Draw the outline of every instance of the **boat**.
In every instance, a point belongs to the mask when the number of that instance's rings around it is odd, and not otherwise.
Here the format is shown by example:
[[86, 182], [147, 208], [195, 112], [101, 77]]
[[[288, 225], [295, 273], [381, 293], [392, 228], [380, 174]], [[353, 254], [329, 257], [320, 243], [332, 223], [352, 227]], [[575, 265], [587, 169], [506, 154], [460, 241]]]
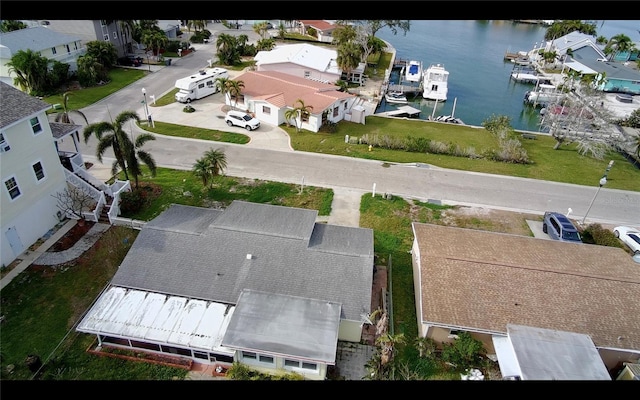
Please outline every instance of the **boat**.
[[430, 65], [424, 72], [423, 79], [423, 98], [429, 100], [446, 101], [448, 90], [448, 82], [449, 72], [445, 69], [443, 65], [438, 63]]
[[409, 102], [403, 92], [389, 92], [385, 94], [385, 99], [388, 103], [401, 104], [406, 104]]
[[558, 102], [562, 97], [563, 93], [558, 91], [555, 85], [543, 84], [538, 84], [534, 90], [526, 92], [524, 98], [524, 102], [528, 104], [537, 105], [541, 105]]
[[418, 61], [411, 60], [405, 69], [405, 75], [404, 80], [411, 82], [420, 82], [422, 78], [422, 71], [423, 73], [422, 62]]

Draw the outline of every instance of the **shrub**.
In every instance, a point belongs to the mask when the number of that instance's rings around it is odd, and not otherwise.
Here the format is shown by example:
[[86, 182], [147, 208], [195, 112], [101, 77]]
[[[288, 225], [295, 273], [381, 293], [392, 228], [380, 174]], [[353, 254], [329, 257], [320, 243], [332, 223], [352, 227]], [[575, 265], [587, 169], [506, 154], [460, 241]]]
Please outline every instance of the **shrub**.
[[470, 333], [466, 332], [461, 332], [453, 343], [449, 343], [445, 344], [442, 353], [442, 359], [454, 365], [457, 370], [462, 371], [466, 369], [474, 368], [482, 364], [483, 360], [484, 348], [482, 342], [472, 337]]
[[192, 113], [196, 111], [191, 105], [187, 104], [183, 109], [183, 112], [188, 113]]
[[143, 190], [136, 189], [131, 191], [121, 193], [120, 198], [121, 200], [120, 205], [120, 209], [122, 214], [131, 214], [136, 213], [142, 209], [146, 202], [146, 192]]
[[582, 239], [584, 243], [594, 244], [598, 245], [624, 248], [622, 244], [618, 238], [616, 238], [612, 231], [604, 228], [599, 224], [589, 224], [581, 233]]

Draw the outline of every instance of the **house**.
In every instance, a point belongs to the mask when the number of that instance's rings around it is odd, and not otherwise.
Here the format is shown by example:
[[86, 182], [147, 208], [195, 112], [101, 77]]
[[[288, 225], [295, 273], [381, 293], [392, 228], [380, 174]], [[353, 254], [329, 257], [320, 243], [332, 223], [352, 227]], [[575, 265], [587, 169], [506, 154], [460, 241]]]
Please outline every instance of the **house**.
[[10, 71], [10, 69], [7, 65], [13, 56], [20, 51], [31, 50], [50, 60], [55, 60], [64, 63], [69, 64], [69, 73], [77, 71], [77, 59], [86, 53], [86, 49], [78, 36], [69, 34], [59, 33], [42, 26], [34, 26], [36, 27], [22, 29], [5, 33], [0, 33], [0, 80], [5, 83], [14, 86], [15, 73]]
[[173, 204], [157, 217], [145, 224], [109, 285], [90, 308], [76, 328], [80, 332], [97, 335], [99, 346], [110, 346], [177, 355], [202, 363], [228, 365], [236, 361], [266, 373], [299, 372], [312, 381], [325, 379], [328, 366], [335, 364], [337, 341], [360, 342], [363, 322], [370, 313], [374, 267], [372, 230], [316, 222], [318, 211], [265, 204], [234, 201], [224, 210]]
[[364, 73], [366, 65], [363, 61], [354, 70], [344, 71], [337, 64], [338, 53], [335, 49], [303, 43], [277, 46], [269, 51], [259, 51], [254, 58], [257, 71], [277, 71], [326, 83], [335, 83], [340, 80], [353, 83], [362, 84], [365, 78]]
[[1, 260], [3, 265], [8, 265], [62, 220], [66, 218], [79, 218], [64, 213], [58, 207], [55, 195], [62, 192], [67, 188], [74, 188], [84, 191], [94, 200], [91, 208], [82, 211], [87, 220], [97, 221], [102, 218], [110, 222], [119, 214], [118, 199], [121, 192], [130, 189], [130, 182], [117, 180], [112, 184], [107, 184], [93, 177], [87, 170], [80, 151], [80, 125], [50, 122], [46, 113], [52, 106], [0, 81], [0, 176], [2, 180], [2, 192], [0, 196]]
[[[602, 49], [593, 41], [595, 37], [575, 31], [547, 43], [543, 51], [555, 51], [559, 59], [563, 60], [563, 68], [573, 70], [582, 75], [599, 75], [605, 78], [596, 84], [597, 89], [606, 92], [617, 92], [631, 94], [640, 94], [640, 71], [630, 67], [621, 62], [610, 61]], [[542, 57], [534, 50], [535, 56], [538, 60]]]
[[332, 34], [334, 30], [339, 26], [327, 20], [298, 20], [298, 30], [300, 34], [305, 35], [309, 35], [315, 37], [319, 42], [332, 43], [333, 39]]
[[38, 20], [37, 22], [51, 31], [75, 36], [80, 38], [82, 46], [85, 47], [87, 42], [94, 41], [107, 41], [113, 44], [118, 54], [118, 58], [134, 53], [139, 46], [132, 38], [132, 32], [125, 33], [119, 20]]
[[259, 51], [254, 58], [256, 62], [256, 70], [260, 72], [267, 71], [277, 71], [299, 77], [326, 83], [335, 83], [341, 79], [342, 72], [337, 63], [337, 50], [321, 46], [317, 46], [305, 43], [300, 44], [280, 45], [269, 51]]
[[[309, 117], [295, 122], [304, 129], [314, 132], [318, 132], [321, 126], [328, 121], [337, 122], [344, 119], [346, 115], [351, 113], [353, 105], [357, 105], [358, 96], [348, 93], [339, 91], [336, 85], [319, 82], [276, 71], [248, 71], [238, 76], [234, 80], [243, 82], [244, 87], [240, 95], [232, 98], [228, 93], [225, 97], [225, 102], [230, 106], [253, 113], [262, 122], [277, 126], [287, 122], [285, 116], [286, 111], [297, 107], [297, 101], [302, 100], [306, 106], [312, 107]], [[292, 125], [295, 121], [289, 121]]]
[[640, 300], [640, 268], [623, 249], [589, 244], [561, 242], [530, 237], [419, 223], [413, 223], [412, 260], [419, 336], [433, 338], [438, 344], [451, 343], [459, 332], [466, 331], [483, 343], [488, 355], [503, 365], [494, 343], [496, 338], [508, 338], [510, 324], [588, 335], [595, 345], [611, 376], [626, 362], [636, 362], [640, 357], [640, 314], [636, 311]]

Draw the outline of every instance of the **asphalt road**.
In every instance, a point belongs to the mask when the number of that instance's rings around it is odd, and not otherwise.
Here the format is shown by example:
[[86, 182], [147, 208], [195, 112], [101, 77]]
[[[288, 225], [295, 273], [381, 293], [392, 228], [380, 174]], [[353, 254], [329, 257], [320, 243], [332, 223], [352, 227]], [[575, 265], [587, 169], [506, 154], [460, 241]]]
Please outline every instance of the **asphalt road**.
[[[402, 197], [448, 204], [458, 204], [542, 214], [549, 209], [565, 213], [571, 208], [571, 218], [581, 220], [588, 211], [587, 223], [593, 222], [617, 225], [622, 224], [640, 226], [640, 192], [616, 190], [603, 187], [598, 193], [598, 177], [594, 177], [594, 186], [585, 186], [437, 168], [429, 165], [403, 164], [386, 165], [379, 161], [367, 160], [271, 148], [267, 143], [263, 146], [216, 143], [214, 147], [224, 149], [228, 163], [226, 175], [326, 187], [334, 187], [380, 193], [388, 192]], [[91, 121], [110, 120], [123, 110], [136, 110], [144, 116], [142, 88], [146, 89], [147, 95], [155, 94], [157, 98], [174, 87], [175, 80], [207, 66], [216, 48], [213, 44], [198, 45], [196, 52], [157, 71], [97, 103], [82, 110]], [[159, 166], [168, 168], [190, 170], [193, 164], [212, 143], [205, 141], [158, 136], [156, 140], [145, 143], [145, 149], [150, 151]], [[81, 152], [90, 159], [95, 155], [96, 140], [90, 140], [88, 145], [82, 145]], [[218, 114], [210, 119], [211, 129], [228, 129]], [[279, 128], [263, 126], [258, 130], [281, 136]], [[161, 111], [150, 107], [151, 114], [156, 114], [157, 120], [164, 121], [160, 116]], [[110, 165], [109, 157], [105, 157], [105, 164]]]

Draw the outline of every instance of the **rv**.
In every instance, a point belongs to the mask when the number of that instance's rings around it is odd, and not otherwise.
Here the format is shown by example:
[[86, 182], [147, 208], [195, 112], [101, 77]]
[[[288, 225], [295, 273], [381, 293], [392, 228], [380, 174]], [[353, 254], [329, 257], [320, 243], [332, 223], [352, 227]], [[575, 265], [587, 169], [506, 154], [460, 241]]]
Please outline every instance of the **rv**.
[[220, 90], [219, 86], [216, 80], [221, 77], [227, 78], [229, 77], [227, 69], [217, 67], [205, 70], [201, 70], [198, 74], [179, 79], [175, 82], [175, 87], [180, 90], [175, 95], [176, 101], [183, 103], [189, 103], [193, 100], [196, 100], [217, 92]]

